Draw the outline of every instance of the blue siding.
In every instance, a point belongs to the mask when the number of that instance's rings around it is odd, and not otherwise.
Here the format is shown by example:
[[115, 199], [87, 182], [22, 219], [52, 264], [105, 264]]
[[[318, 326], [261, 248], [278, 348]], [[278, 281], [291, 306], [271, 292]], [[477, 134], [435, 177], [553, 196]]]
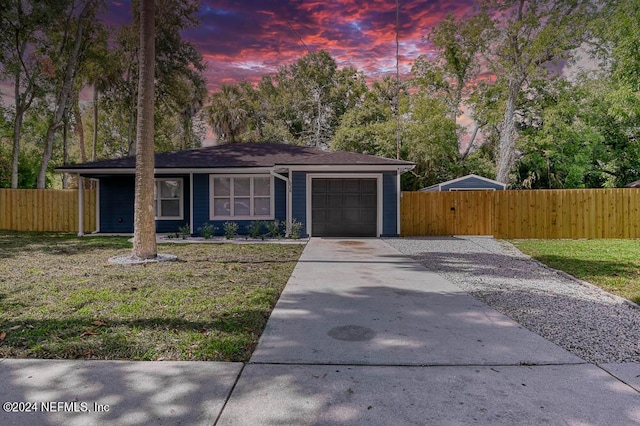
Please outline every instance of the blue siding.
[[133, 229], [135, 189], [134, 184], [134, 176], [114, 176], [100, 179], [100, 189], [99, 193], [100, 211], [100, 232], [107, 233], [132, 233]]
[[[224, 235], [223, 227], [226, 220], [210, 220], [210, 174], [198, 174], [194, 176], [194, 231], [196, 235], [200, 232], [197, 230], [206, 224], [211, 224], [215, 229], [215, 235]], [[274, 178], [274, 207], [275, 219], [284, 223], [286, 220], [286, 184], [282, 179]], [[254, 221], [248, 220], [229, 220], [238, 223], [239, 227], [238, 234], [243, 235], [249, 234], [249, 226]]]
[[307, 172], [293, 172], [292, 185], [292, 218], [302, 223], [301, 237], [308, 237], [307, 228], [306, 205], [306, 182]]
[[194, 224], [193, 228], [195, 233], [198, 234], [198, 228], [202, 227], [204, 224], [209, 222], [209, 202], [210, 198], [209, 183], [209, 174], [194, 174], [193, 177], [194, 188], [193, 193], [193, 218]]
[[[135, 182], [134, 176], [115, 176], [100, 179], [100, 232], [107, 233], [133, 233], [134, 227], [133, 223], [134, 217]], [[160, 233], [176, 232], [180, 226], [188, 224], [190, 207], [189, 196], [189, 177], [182, 175], [167, 176], [163, 175], [162, 177], [182, 177], [184, 186], [183, 220], [156, 220], [156, 231]]]
[[397, 195], [397, 172], [384, 172], [382, 182], [382, 223], [382, 237], [394, 237], [398, 236], [397, 223]]
[[489, 189], [502, 190], [503, 188], [501, 185], [479, 179], [473, 176], [469, 176], [456, 182], [444, 185], [442, 185], [442, 191], [448, 191], [452, 189], [467, 189], [471, 188], [476, 189]]

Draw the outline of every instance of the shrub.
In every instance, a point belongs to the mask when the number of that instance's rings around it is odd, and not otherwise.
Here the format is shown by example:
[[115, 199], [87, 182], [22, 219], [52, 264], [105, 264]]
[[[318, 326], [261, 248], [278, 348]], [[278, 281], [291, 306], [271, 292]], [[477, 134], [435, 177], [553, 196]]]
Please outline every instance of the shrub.
[[249, 233], [251, 238], [256, 239], [260, 238], [260, 236], [263, 240], [264, 238], [262, 234], [262, 230], [264, 226], [264, 222], [260, 221], [252, 221], [249, 226]]
[[266, 222], [267, 231], [267, 235], [272, 238], [280, 238], [282, 235], [282, 224], [279, 220], [275, 220], [270, 222]]
[[290, 225], [290, 232], [289, 237], [293, 239], [299, 239], [301, 235], [302, 227], [303, 223], [294, 218], [291, 222]]
[[239, 227], [238, 223], [234, 222], [229, 222], [229, 221], [224, 223], [223, 227], [224, 235], [226, 239], [233, 239], [237, 234]]
[[178, 228], [178, 232], [176, 233], [183, 239], [187, 239], [191, 234], [190, 224], [186, 224]]
[[216, 229], [213, 225], [209, 224], [206, 224], [201, 227], [198, 230], [202, 238], [208, 239], [212, 238]]

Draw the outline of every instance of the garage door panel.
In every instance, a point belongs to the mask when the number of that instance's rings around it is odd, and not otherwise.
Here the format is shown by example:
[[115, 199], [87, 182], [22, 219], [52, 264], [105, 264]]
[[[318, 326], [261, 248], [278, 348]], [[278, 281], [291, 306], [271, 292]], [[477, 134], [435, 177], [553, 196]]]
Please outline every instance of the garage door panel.
[[349, 237], [368, 236], [377, 236], [377, 222], [378, 216], [377, 207], [377, 178], [312, 178], [312, 210], [311, 214], [312, 228], [312, 235], [317, 236]]
[[326, 179], [313, 179], [312, 182], [312, 192], [320, 191], [321, 192], [327, 192], [328, 188], [327, 187], [328, 183]]
[[358, 194], [345, 194], [344, 197], [343, 203], [344, 207], [349, 208], [359, 208], [361, 205], [361, 196]]
[[369, 194], [362, 194], [361, 197], [361, 206], [365, 208], [377, 208], [377, 197], [374, 193], [373, 195]]

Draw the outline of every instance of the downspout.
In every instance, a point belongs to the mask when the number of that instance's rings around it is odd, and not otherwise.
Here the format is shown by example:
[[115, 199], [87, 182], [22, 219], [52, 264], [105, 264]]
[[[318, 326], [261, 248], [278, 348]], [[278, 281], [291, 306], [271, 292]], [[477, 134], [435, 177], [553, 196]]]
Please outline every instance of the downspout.
[[286, 224], [285, 237], [289, 237], [291, 233], [292, 211], [292, 195], [291, 180], [287, 177], [275, 172], [273, 168], [269, 171], [271, 175], [282, 180], [286, 183]]
[[78, 215], [79, 213], [78, 222], [78, 236], [84, 236], [84, 179], [78, 172]]

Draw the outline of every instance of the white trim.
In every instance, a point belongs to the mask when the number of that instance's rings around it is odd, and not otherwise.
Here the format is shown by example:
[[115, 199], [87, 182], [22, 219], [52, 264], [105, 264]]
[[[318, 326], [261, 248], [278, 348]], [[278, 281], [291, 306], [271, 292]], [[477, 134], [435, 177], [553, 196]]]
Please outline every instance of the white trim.
[[506, 184], [481, 176], [474, 174], [469, 174], [464, 176], [444, 182], [438, 184], [441, 190], [442, 186], [449, 185], [464, 180], [471, 178], [476, 178], [483, 181], [500, 186], [504, 189], [506, 188]]
[[[176, 220], [183, 220], [184, 216], [184, 179], [181, 177], [167, 177], [165, 178], [154, 178], [154, 188], [155, 186], [154, 203], [155, 203], [159, 200], [156, 196], [156, 193], [159, 197], [160, 193], [157, 187], [158, 183], [164, 181], [180, 181], [180, 193], [179, 202], [180, 216], [155, 216], [155, 220], [163, 221]], [[159, 210], [158, 204], [155, 204], [156, 211]], [[162, 198], [159, 199], [162, 200]]]
[[78, 174], [78, 215], [79, 213], [78, 220], [78, 236], [84, 236], [84, 178]]
[[377, 179], [377, 233], [376, 237], [380, 237], [382, 234], [383, 225], [382, 221], [383, 217], [383, 173], [308, 173], [306, 176], [306, 233], [311, 237], [313, 236], [312, 231], [312, 196], [311, 192], [312, 188], [312, 179], [317, 178], [340, 179], [349, 179], [353, 178], [358, 179]]
[[498, 189], [494, 188], [450, 188], [446, 191], [443, 192], [463, 191], [495, 191]]
[[190, 191], [189, 198], [190, 196], [189, 203], [190, 208], [189, 217], [190, 219], [189, 224], [190, 228], [190, 232], [193, 236], [194, 232], [194, 203], [193, 190], [194, 192], [193, 183], [193, 173], [190, 173], [189, 176]]
[[95, 232], [98, 233], [100, 232], [100, 219], [101, 221], [100, 210], [101, 205], [100, 202], [100, 180], [98, 179], [92, 179], [96, 184], [96, 227]]
[[[275, 217], [275, 192], [274, 177], [269, 173], [265, 174], [234, 174], [230, 175], [218, 174], [209, 174], [209, 220], [223, 220], [228, 221], [251, 220], [273, 220]], [[255, 197], [253, 193], [253, 179], [250, 180], [250, 216], [214, 216], [214, 204], [213, 179], [217, 178], [227, 178], [231, 179], [238, 178], [270, 178], [270, 216], [257, 216], [253, 215], [253, 203]], [[234, 199], [233, 195], [229, 195], [229, 197], [220, 197]], [[233, 192], [233, 185], [231, 185], [231, 189]]]
[[391, 165], [387, 164], [373, 165], [348, 164], [344, 165], [294, 165], [290, 166], [282, 165], [275, 165], [274, 168], [280, 168], [284, 167], [289, 169], [290, 171], [301, 172], [349, 172], [353, 173], [362, 171], [367, 172], [398, 171], [399, 170], [403, 172], [411, 170], [416, 166], [414, 165]]

